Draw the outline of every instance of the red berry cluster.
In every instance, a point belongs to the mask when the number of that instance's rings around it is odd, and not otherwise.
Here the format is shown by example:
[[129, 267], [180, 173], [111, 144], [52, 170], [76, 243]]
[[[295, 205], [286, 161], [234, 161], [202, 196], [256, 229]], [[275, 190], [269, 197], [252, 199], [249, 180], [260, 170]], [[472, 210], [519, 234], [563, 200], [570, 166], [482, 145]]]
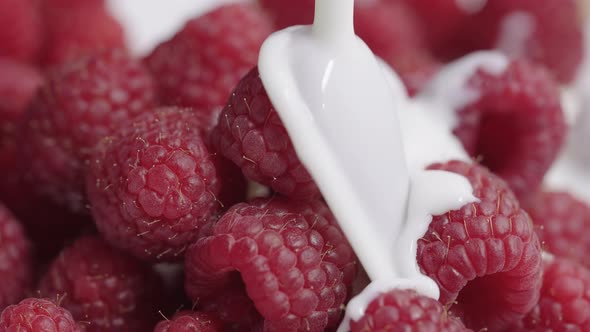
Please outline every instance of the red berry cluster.
[[[299, 160], [287, 132], [260, 79], [256, 65], [260, 46], [273, 30], [296, 24], [312, 23], [314, 1], [263, 0], [223, 5], [188, 21], [176, 34], [140, 59], [126, 47], [123, 27], [110, 13], [105, 0], [0, 0], [0, 331], [110, 332], [333, 331], [342, 323], [347, 302], [366, 285], [364, 271], [310, 174]], [[417, 94], [445, 64], [478, 49], [498, 49], [511, 57], [506, 71], [495, 76], [480, 68], [466, 83], [479, 97], [455, 112], [458, 120], [453, 132], [476, 162], [442, 160], [428, 169], [458, 173], [470, 182], [477, 201], [435, 217], [417, 245], [419, 266], [441, 289], [440, 299], [431, 299], [410, 290], [395, 289], [376, 295], [363, 314], [343, 326], [352, 331], [590, 331], [590, 262], [585, 254], [590, 247], [584, 228], [590, 224], [590, 204], [566, 192], [544, 191], [543, 178], [559, 153], [567, 134], [559, 87], [572, 81], [583, 57], [582, 24], [575, 0], [489, 0], [468, 11], [456, 0], [356, 0], [355, 32], [382, 58], [398, 72], [411, 94]], [[504, 43], [507, 22], [516, 13], [525, 14], [535, 28], [519, 43]], [[266, 194], [254, 199], [254, 187], [267, 187]]]

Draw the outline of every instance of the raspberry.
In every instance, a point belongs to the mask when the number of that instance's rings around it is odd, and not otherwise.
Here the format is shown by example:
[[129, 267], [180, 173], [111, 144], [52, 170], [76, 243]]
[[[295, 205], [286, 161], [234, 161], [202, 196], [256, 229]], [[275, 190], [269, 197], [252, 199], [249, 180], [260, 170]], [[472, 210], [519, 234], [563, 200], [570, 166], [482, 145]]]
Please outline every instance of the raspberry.
[[205, 125], [192, 110], [171, 107], [158, 109], [139, 117], [118, 135], [104, 139], [97, 149], [91, 164], [92, 168], [87, 181], [87, 188], [93, 216], [100, 232], [114, 245], [128, 251], [141, 258], [157, 261], [181, 260], [187, 246], [196, 241], [202, 229], [224, 204], [217, 199], [223, 185], [216, 157], [210, 153], [203, 138]]
[[397, 289], [378, 295], [368, 306], [362, 318], [357, 321], [350, 321], [350, 328], [351, 332], [364, 332], [391, 331], [394, 326], [396, 331], [431, 331], [452, 332], [469, 331], [458, 318], [453, 317], [448, 314], [440, 303], [433, 299], [420, 295], [414, 291], [410, 290], [401, 290]]
[[[42, 82], [41, 74], [34, 68], [22, 63], [6, 58], [0, 58], [0, 175], [0, 201], [3, 201], [9, 208], [13, 208], [14, 196], [15, 191], [18, 191], [22, 185], [19, 180], [22, 176], [21, 168], [17, 160], [17, 154], [19, 145], [17, 131], [18, 124], [23, 118], [26, 110]], [[28, 205], [26, 209], [30, 209]]]
[[507, 181], [518, 197], [522, 197], [539, 187], [547, 170], [558, 155], [566, 134], [566, 126], [558, 87], [545, 70], [524, 61], [512, 61], [503, 74], [495, 75], [480, 69], [468, 81], [469, 88], [479, 92], [480, 96], [477, 100], [458, 111], [458, 124], [454, 131], [470, 154], [481, 158], [484, 165]]
[[[433, 50], [439, 51], [442, 46], [444, 51], [445, 43], [457, 33], [462, 33], [461, 28], [470, 15], [471, 15], [480, 8], [473, 6], [473, 12], [467, 12], [459, 5], [459, 1], [453, 0], [439, 0], [435, 1], [427, 0], [404, 0], [404, 2], [414, 10], [423, 27], [428, 43]], [[474, 5], [478, 1], [472, 1]], [[485, 0], [479, 3], [485, 4]]]
[[0, 57], [0, 141], [4, 135], [10, 134], [14, 134], [14, 124], [22, 117], [34, 96], [37, 90], [42, 85], [42, 76], [35, 68], [11, 59]]
[[447, 51], [453, 57], [479, 49], [488, 49], [497, 48], [514, 57], [523, 58], [546, 66], [560, 82], [567, 83], [573, 80], [582, 61], [584, 52], [583, 37], [583, 23], [575, 0], [496, 0], [488, 1], [486, 7], [462, 26], [460, 33], [455, 34], [456, 38], [444, 45]]
[[460, 210], [450, 211], [443, 215], [434, 216], [427, 232], [418, 242], [418, 261], [424, 273], [432, 278], [438, 283], [441, 292], [440, 301], [463, 319], [467, 326], [476, 330], [487, 328], [491, 330], [500, 330], [516, 320], [520, 319], [537, 303], [541, 281], [541, 252], [539, 240], [534, 232], [531, 220], [527, 213], [519, 207], [519, 203], [506, 183], [482, 166], [469, 164], [459, 161], [452, 161], [445, 164], [433, 164], [430, 169], [449, 171], [465, 176], [470, 182], [473, 188], [473, 193], [480, 201], [464, 205]]
[[264, 319], [264, 331], [297, 331], [301, 329], [308, 331], [322, 331], [326, 328], [337, 325], [347, 293], [347, 287], [351, 286], [356, 270], [354, 254], [327, 207], [319, 201], [307, 203], [276, 198], [269, 200], [257, 200], [250, 204], [243, 203], [235, 205], [213, 226], [212, 235], [202, 239], [188, 249], [185, 262], [186, 274], [185, 288], [189, 296], [194, 299], [201, 298], [206, 299], [217, 295], [227, 285], [231, 285], [238, 272], [245, 286], [247, 293]]
[[371, 49], [374, 53], [385, 61], [398, 73], [402, 75], [430, 65], [434, 62], [429, 52], [422, 27], [414, 12], [403, 1], [356, 1], [354, 21], [356, 33]]
[[266, 38], [272, 31], [271, 25], [268, 19], [256, 5], [244, 3], [224, 5], [203, 16], [191, 20], [171, 39], [161, 44], [144, 60], [156, 78], [158, 77], [159, 91], [162, 104], [189, 107], [205, 112], [212, 112], [217, 108], [223, 107], [235, 85], [257, 62], [259, 49]]
[[30, 252], [30, 245], [28, 240], [25, 236], [24, 231], [18, 222], [8, 210], [0, 203], [0, 310], [22, 298], [25, 292], [29, 289], [32, 278], [32, 264]]
[[83, 59], [77, 62], [61, 66], [47, 76], [47, 82], [34, 102], [33, 108], [25, 127], [23, 150], [29, 168], [28, 177], [39, 191], [58, 202], [66, 204], [74, 211], [84, 211], [84, 184], [85, 162], [100, 139], [109, 135], [136, 115], [151, 109], [155, 102], [155, 91], [151, 77], [141, 64], [122, 51], [110, 50]]
[[228, 332], [233, 331], [237, 332], [244, 331], [262, 331], [264, 320], [256, 308], [253, 302], [248, 295], [243, 283], [239, 277], [234, 275], [234, 280], [229, 284], [224, 286], [223, 290], [216, 292], [215, 296], [197, 302], [199, 310], [205, 312], [210, 313], [219, 318], [223, 323], [223, 330]]
[[585, 267], [573, 261], [561, 258], [556, 259], [545, 263], [541, 296], [539, 301], [526, 317], [511, 327], [510, 331], [518, 332], [565, 331], [590, 331], [590, 271]]
[[255, 68], [239, 83], [219, 117], [218, 125], [212, 133], [212, 142], [219, 152], [239, 166], [247, 178], [268, 186], [280, 193], [288, 196], [304, 199], [315, 199], [321, 194], [311, 176], [300, 162], [297, 156], [286, 130], [276, 111], [272, 105], [261, 82], [257, 68]]
[[258, 0], [262, 7], [267, 10], [270, 17], [272, 18], [275, 28], [280, 29], [296, 25], [312, 24], [314, 17], [314, 10], [315, 0], [300, 0], [296, 1], [280, 0]]
[[152, 270], [137, 260], [108, 246], [103, 240], [95, 236], [81, 237], [69, 247], [63, 250], [60, 255], [52, 264], [46, 274], [42, 278], [39, 285], [40, 293], [44, 296], [61, 299], [61, 305], [72, 313], [73, 317], [79, 320], [88, 322], [86, 332], [100, 331], [104, 332], [117, 331], [146, 331], [152, 329], [157, 320], [157, 304], [161, 299], [159, 293], [163, 286]]
[[26, 62], [33, 62], [37, 59], [41, 44], [41, 23], [39, 9], [35, 0], [0, 0], [0, 57], [7, 57]]
[[0, 331], [31, 332], [49, 331], [54, 332], [78, 332], [80, 331], [70, 312], [51, 301], [47, 299], [27, 298], [17, 304], [7, 307], [0, 315]]
[[532, 196], [524, 202], [527, 211], [530, 215], [535, 224], [537, 234], [543, 245], [544, 250], [560, 257], [567, 257], [590, 267], [590, 258], [587, 254], [590, 250], [590, 240], [586, 235], [586, 230], [590, 224], [590, 207], [586, 203], [575, 198], [567, 192], [540, 192]]
[[222, 325], [218, 319], [214, 316], [209, 314], [189, 311], [181, 311], [175, 315], [171, 320], [165, 320], [158, 323], [154, 329], [154, 332], [184, 332], [188, 331], [193, 332], [222, 332]]
[[42, 63], [46, 65], [56, 65], [75, 61], [82, 57], [89, 56], [102, 51], [115, 48], [125, 49], [125, 38], [122, 26], [111, 16], [103, 2], [91, 1], [45, 0], [43, 8], [43, 12], [45, 21], [44, 32], [45, 41], [43, 51]]

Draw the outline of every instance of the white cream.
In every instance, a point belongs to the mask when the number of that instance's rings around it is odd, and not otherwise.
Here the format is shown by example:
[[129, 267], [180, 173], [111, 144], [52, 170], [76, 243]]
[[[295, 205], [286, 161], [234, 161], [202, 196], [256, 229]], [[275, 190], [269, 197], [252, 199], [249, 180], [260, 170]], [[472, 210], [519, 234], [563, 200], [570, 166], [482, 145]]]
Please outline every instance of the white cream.
[[[381, 63], [354, 33], [352, 21], [354, 0], [316, 0], [316, 18], [313, 26], [292, 27], [274, 34], [263, 44], [259, 60], [259, 69], [262, 81], [289, 134], [299, 158], [314, 178], [373, 283], [348, 304], [346, 318], [357, 319], [376, 294], [375, 290], [390, 290], [396, 288], [410, 288], [436, 299], [440, 293], [435, 282], [420, 273], [416, 260], [417, 241], [426, 231], [433, 215], [461, 208], [464, 204], [476, 201], [470, 183], [463, 176], [443, 171], [428, 171], [423, 168], [434, 162], [443, 162], [451, 159], [470, 160], [453, 135], [450, 125], [456, 122], [446, 107], [439, 114], [426, 109], [445, 99], [444, 105], [458, 106], [478, 97], [472, 93], [465, 99], [466, 78], [456, 82], [456, 90], [440, 97], [438, 91], [431, 91], [434, 100], [427, 102], [425, 97], [417, 102], [410, 102], [398, 77]], [[465, 75], [472, 73], [480, 63], [473, 63], [474, 68], [455, 67]], [[504, 62], [497, 60], [488, 66], [503, 71]], [[348, 331], [348, 321], [344, 321], [338, 331]], [[441, 121], [434, 115], [445, 113], [448, 121]]]
[[264, 43], [259, 56], [259, 69], [263, 83], [289, 134], [300, 159], [314, 178], [371, 279], [392, 279], [398, 275], [389, 255], [382, 254], [391, 251], [391, 234], [398, 234], [404, 217], [409, 187], [409, 178], [401, 142], [399, 123], [395, 112], [397, 95], [388, 85], [379, 64], [367, 46], [354, 34], [352, 21], [354, 0], [317, 0], [316, 5], [316, 20], [313, 26], [293, 27], [274, 34]]
[[502, 51], [511, 57], [516, 58], [524, 56], [527, 52], [530, 43], [529, 42], [535, 31], [537, 23], [533, 15], [525, 11], [515, 11], [505, 15], [500, 25], [500, 31], [495, 48]]
[[483, 70], [492, 75], [500, 75], [505, 71], [509, 64], [509, 59], [501, 53], [496, 51], [479, 51], [467, 55], [447, 65], [433, 78], [416, 98], [421, 102], [433, 105], [429, 107], [437, 111], [429, 112], [429, 116], [437, 117], [437, 121], [441, 121], [449, 128], [455, 128], [457, 124], [457, 120], [456, 111], [477, 100], [480, 96], [480, 92], [476, 89], [469, 87], [468, 80], [479, 70]]

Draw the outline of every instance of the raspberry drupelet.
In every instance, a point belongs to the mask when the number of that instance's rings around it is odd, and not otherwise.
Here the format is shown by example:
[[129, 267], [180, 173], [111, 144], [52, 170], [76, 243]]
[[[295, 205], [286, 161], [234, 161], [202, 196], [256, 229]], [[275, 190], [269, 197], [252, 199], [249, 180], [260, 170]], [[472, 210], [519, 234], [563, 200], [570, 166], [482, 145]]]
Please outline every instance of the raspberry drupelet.
[[458, 122], [453, 131], [470, 155], [481, 160], [482, 164], [507, 181], [517, 196], [521, 198], [538, 189], [546, 172], [555, 160], [564, 142], [567, 129], [561, 103], [559, 87], [544, 68], [525, 61], [513, 60], [502, 74], [496, 75], [480, 69], [466, 83], [468, 88], [478, 92], [479, 98], [457, 111]]
[[47, 299], [31, 298], [27, 298], [18, 303], [5, 308], [0, 315], [0, 331], [13, 332], [11, 331], [22, 332], [38, 332], [42, 331], [61, 332], [81, 332], [83, 331], [73, 318], [71, 313], [67, 310]]
[[272, 31], [270, 20], [254, 2], [222, 5], [206, 14], [191, 20], [172, 38], [156, 47], [144, 61], [158, 80], [160, 101], [163, 105], [174, 106], [192, 107], [200, 112], [211, 113], [223, 107], [232, 90], [238, 82], [257, 62], [259, 48]]
[[397, 289], [379, 295], [371, 302], [365, 311], [364, 315], [357, 321], [350, 321], [350, 332], [405, 331], [420, 332], [422, 331], [455, 332], [470, 332], [459, 319], [450, 315], [446, 310], [441, 303], [433, 299], [421, 295], [412, 290]]
[[[169, 107], [156, 109], [137, 118], [116, 135], [104, 139], [99, 145], [91, 162], [91, 171], [87, 180], [87, 189], [92, 212], [98, 229], [109, 242], [143, 259], [154, 261], [168, 261], [181, 260], [187, 247], [197, 240], [202, 229], [228, 202], [219, 201], [224, 183], [231, 183], [232, 174], [220, 166], [219, 158], [208, 149], [205, 139], [207, 124], [191, 109]], [[238, 188], [226, 188], [229, 192], [233, 189], [242, 190]]]
[[486, 328], [492, 331], [502, 330], [515, 321], [520, 319], [538, 302], [542, 272], [540, 243], [534, 231], [532, 221], [526, 212], [520, 208], [518, 201], [505, 182], [484, 167], [459, 161], [452, 161], [442, 164], [434, 164], [428, 169], [448, 171], [465, 176], [472, 186], [474, 195], [480, 201], [464, 205], [460, 210], [450, 211], [443, 215], [434, 216], [425, 235], [418, 242], [417, 260], [423, 272], [438, 283], [440, 290], [440, 300], [445, 306], [449, 306], [451, 312], [462, 318], [466, 326], [475, 330]]
[[90, 156], [96, 144], [104, 137], [112, 134], [119, 127], [138, 114], [151, 110], [155, 103], [155, 87], [149, 72], [137, 61], [121, 50], [108, 50], [78, 60], [78, 61], [57, 67], [48, 74], [46, 82], [34, 102], [25, 124], [22, 149], [25, 157], [25, 165], [29, 165], [27, 177], [38, 191], [76, 211], [85, 211], [84, 188], [84, 178], [86, 171], [86, 161]]
[[276, 198], [268, 200], [257, 200], [250, 204], [242, 203], [234, 206], [213, 226], [212, 235], [200, 240], [188, 250], [185, 262], [186, 274], [185, 289], [192, 299], [205, 299], [216, 296], [228, 285], [233, 284], [238, 272], [248, 295], [263, 318], [265, 331], [322, 331], [327, 327], [336, 327], [341, 317], [343, 304], [347, 296], [347, 289], [351, 286], [357, 268], [353, 252], [325, 204], [319, 201], [307, 203]]
[[97, 236], [85, 236], [77, 240], [69, 247], [65, 248], [50, 266], [39, 282], [39, 291], [42, 296], [52, 298], [59, 298], [62, 306], [70, 311], [75, 319], [86, 322], [86, 332], [143, 332], [153, 328], [158, 319], [158, 313], [163, 287], [162, 282], [149, 266], [123, 252], [114, 249]]
[[9, 305], [14, 303], [23, 298], [25, 292], [29, 290], [32, 280], [32, 263], [29, 240], [27, 239], [23, 229], [19, 223], [10, 212], [0, 202], [0, 310]]

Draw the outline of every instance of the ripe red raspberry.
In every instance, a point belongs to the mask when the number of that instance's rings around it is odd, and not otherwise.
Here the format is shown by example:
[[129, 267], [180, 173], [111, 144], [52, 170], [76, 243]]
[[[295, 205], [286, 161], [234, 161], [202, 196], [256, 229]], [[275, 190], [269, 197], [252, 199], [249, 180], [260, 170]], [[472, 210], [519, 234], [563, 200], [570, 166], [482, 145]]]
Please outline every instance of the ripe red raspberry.
[[296, 1], [280, 0], [258, 0], [261, 6], [267, 11], [273, 22], [276, 29], [281, 29], [292, 26], [299, 25], [312, 24], [314, 17], [314, 12], [315, 0], [300, 0]]
[[190, 107], [203, 112], [212, 112], [216, 109], [223, 107], [235, 85], [257, 62], [259, 49], [266, 38], [272, 31], [270, 22], [258, 6], [248, 3], [223, 5], [203, 16], [191, 20], [171, 39], [161, 44], [144, 60], [158, 81], [161, 104]]
[[201, 299], [196, 303], [199, 311], [210, 313], [219, 318], [223, 323], [223, 330], [227, 332], [233, 331], [237, 332], [244, 331], [262, 331], [264, 323], [264, 319], [257, 310], [252, 300], [248, 295], [242, 281], [238, 275], [234, 275], [231, 283], [227, 285], [220, 291], [215, 293], [215, 296], [205, 299]]
[[25, 155], [25, 165], [29, 165], [28, 176], [37, 189], [58, 202], [67, 204], [73, 211], [84, 211], [84, 189], [85, 162], [100, 139], [111, 134], [136, 115], [151, 110], [155, 103], [155, 88], [150, 74], [142, 67], [141, 63], [130, 57], [125, 51], [109, 50], [59, 67], [48, 75], [46, 83], [35, 100], [26, 123], [23, 141], [23, 151]]
[[584, 202], [577, 199], [570, 194], [565, 192], [539, 192], [523, 202], [527, 211], [530, 215], [536, 226], [535, 230], [543, 246], [543, 249], [559, 257], [566, 257], [581, 263], [590, 268], [590, 258], [587, 253], [590, 252], [590, 239], [586, 235], [586, 231], [590, 225], [590, 207]]
[[482, 164], [507, 181], [519, 198], [536, 191], [539, 187], [547, 170], [556, 158], [564, 141], [566, 133], [565, 119], [562, 110], [559, 88], [544, 69], [524, 61], [512, 61], [503, 74], [495, 75], [480, 69], [468, 81], [469, 88], [479, 92], [480, 96], [477, 100], [458, 111], [458, 124], [454, 131], [470, 154], [481, 159]]
[[69, 247], [63, 250], [54, 261], [47, 272], [42, 278], [39, 285], [40, 294], [46, 297], [61, 299], [61, 305], [72, 313], [73, 317], [78, 320], [87, 322], [86, 331], [119, 332], [147, 331], [153, 328], [158, 318], [157, 313], [158, 305], [161, 300], [160, 293], [163, 286], [152, 269], [136, 259], [110, 247], [99, 237], [89, 236], [80, 238]]
[[356, 34], [369, 46], [374, 53], [390, 65], [397, 73], [402, 74], [415, 71], [420, 68], [430, 66], [434, 61], [428, 49], [423, 28], [415, 14], [407, 4], [401, 1], [390, 1], [380, 0], [378, 1], [356, 1], [354, 21]]
[[225, 183], [218, 165], [218, 158], [210, 152], [203, 137], [206, 126], [192, 110], [171, 107], [158, 109], [138, 117], [117, 135], [104, 139], [98, 147], [91, 163], [91, 171], [87, 180], [87, 188], [93, 216], [99, 230], [113, 245], [126, 250], [141, 258], [157, 261], [181, 260], [187, 246], [196, 241], [203, 227], [226, 203], [218, 201], [221, 189]]
[[9, 305], [14, 303], [22, 298], [25, 292], [29, 289], [32, 278], [32, 264], [30, 250], [30, 244], [20, 224], [8, 210], [0, 202], [0, 310]]
[[313, 200], [321, 194], [311, 176], [300, 162], [298, 158], [285, 128], [276, 111], [272, 105], [261, 82], [257, 68], [255, 68], [239, 83], [219, 117], [218, 125], [211, 134], [212, 143], [220, 153], [240, 167], [247, 178], [270, 187], [276, 191], [287, 196]]
[[[444, 50], [445, 43], [457, 33], [462, 33], [461, 28], [467, 19], [476, 12], [481, 9], [478, 3], [485, 5], [486, 1], [472, 1], [467, 8], [462, 8], [458, 0], [439, 0], [435, 1], [429, 0], [401, 0], [413, 9], [419, 19], [429, 45], [434, 51], [440, 51], [441, 46]], [[472, 11], [464, 11], [469, 8]], [[389, 0], [392, 2], [396, 0]], [[469, 3], [464, 1], [462, 3]]]
[[91, 1], [62, 1], [44, 0], [43, 5], [44, 31], [44, 45], [42, 56], [42, 63], [46, 65], [64, 64], [101, 51], [116, 48], [125, 49], [125, 38], [122, 26], [110, 13], [103, 2]]
[[466, 332], [471, 330], [467, 329], [459, 319], [450, 315], [442, 305], [441, 303], [433, 299], [420, 295], [412, 290], [401, 290], [397, 289], [379, 295], [368, 306], [362, 318], [357, 321], [350, 321], [350, 328], [351, 332], [368, 332], [387, 331], [395, 326], [395, 330], [400, 331], [428, 331], [451, 332]]
[[26, 110], [38, 89], [42, 83], [42, 77], [36, 68], [14, 60], [9, 58], [0, 57], [0, 140], [9, 133], [14, 135], [15, 127], [15, 123], [22, 118]]
[[41, 44], [41, 23], [39, 9], [35, 0], [0, 0], [0, 57], [8, 57], [25, 62], [33, 62], [37, 59]]
[[13, 209], [13, 203], [21, 203], [19, 199], [23, 198], [22, 203], [27, 205], [26, 209], [31, 210], [27, 197], [14, 197], [16, 191], [22, 191], [22, 167], [18, 163], [17, 153], [19, 149], [18, 130], [19, 123], [24, 117], [25, 112], [42, 81], [42, 75], [34, 68], [8, 58], [0, 58], [0, 175], [0, 198], [9, 208]]
[[450, 211], [444, 215], [434, 216], [427, 232], [418, 242], [418, 262], [424, 273], [434, 279], [440, 287], [440, 301], [463, 319], [467, 326], [476, 330], [487, 328], [494, 331], [500, 330], [516, 320], [520, 319], [537, 303], [541, 284], [541, 248], [530, 218], [526, 212], [520, 208], [518, 201], [505, 182], [482, 166], [456, 161], [452, 161], [444, 164], [433, 164], [430, 169], [448, 171], [466, 176], [473, 188], [473, 193], [480, 201], [465, 205], [460, 210]]
[[71, 313], [48, 299], [28, 298], [8, 307], [0, 315], [0, 331], [31, 332], [49, 331], [54, 332], [79, 332], [80, 330], [73, 318]]
[[252, 301], [264, 319], [264, 331], [297, 331], [301, 329], [308, 331], [320, 331], [338, 324], [348, 289], [352, 283], [356, 269], [354, 254], [327, 207], [319, 201], [305, 203], [276, 198], [268, 200], [259, 200], [250, 204], [242, 203], [234, 206], [213, 226], [212, 235], [200, 240], [187, 251], [185, 263], [186, 274], [185, 289], [192, 299], [214, 297], [228, 285], [232, 284], [238, 272]]
[[496, 0], [488, 1], [484, 9], [479, 13], [470, 18], [444, 47], [448, 56], [455, 57], [480, 49], [498, 49], [516, 58], [523, 58], [541, 64], [549, 69], [554, 76], [562, 83], [568, 83], [575, 78], [578, 68], [582, 62], [584, 51], [582, 18], [575, 0]]
[[574, 261], [562, 258], [556, 258], [545, 263], [540, 300], [527, 316], [510, 328], [510, 331], [521, 332], [566, 331], [590, 331], [590, 270]]
[[174, 315], [174, 317], [170, 320], [164, 320], [159, 322], [154, 329], [154, 332], [188, 332], [186, 331], [195, 332], [222, 332], [222, 325], [218, 318], [210, 314], [192, 311], [181, 311]]

